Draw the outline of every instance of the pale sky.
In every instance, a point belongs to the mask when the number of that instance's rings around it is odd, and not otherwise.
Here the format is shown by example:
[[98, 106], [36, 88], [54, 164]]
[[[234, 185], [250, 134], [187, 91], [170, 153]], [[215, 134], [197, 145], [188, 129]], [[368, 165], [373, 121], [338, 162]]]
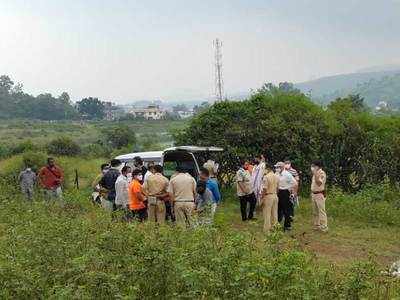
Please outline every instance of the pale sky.
[[400, 62], [400, 0], [192, 0], [31, 0], [0, 0], [0, 74], [8, 74], [16, 81], [24, 84], [25, 91], [35, 95], [42, 92], [50, 92], [56, 96], [66, 90], [74, 101], [89, 96], [121, 103], [144, 99], [184, 100], [212, 98], [214, 90], [213, 52], [212, 41], [218, 37], [223, 41], [223, 55], [225, 92], [230, 95], [258, 88], [265, 82], [291, 81], [299, 82], [322, 76], [351, 72], [366, 67]]

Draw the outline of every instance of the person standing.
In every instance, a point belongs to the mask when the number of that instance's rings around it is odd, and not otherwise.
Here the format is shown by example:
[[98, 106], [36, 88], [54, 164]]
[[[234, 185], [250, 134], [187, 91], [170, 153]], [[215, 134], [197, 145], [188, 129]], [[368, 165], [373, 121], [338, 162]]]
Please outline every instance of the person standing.
[[206, 187], [212, 194], [212, 196], [211, 201], [212, 199], [211, 208], [211, 220], [213, 220], [218, 206], [221, 201], [221, 195], [218, 184], [216, 181], [210, 178], [210, 174], [208, 170], [209, 169], [203, 168], [201, 169], [200, 170], [200, 180], [205, 182], [206, 183]]
[[27, 166], [26, 169], [19, 174], [18, 179], [21, 189], [22, 192], [27, 200], [31, 201], [33, 200], [34, 192], [34, 188], [36, 181], [37, 177], [35, 173], [36, 172], [33, 172], [30, 166]]
[[[252, 185], [252, 181], [250, 173], [245, 169], [246, 161], [241, 161], [241, 165], [239, 169], [236, 174], [237, 195], [238, 195], [240, 202], [240, 206], [242, 221], [250, 220], [254, 219], [254, 212], [256, 205], [256, 198], [253, 189]], [[247, 207], [249, 203], [249, 210], [247, 213]]]
[[145, 183], [144, 182], [144, 179], [148, 170], [147, 169], [144, 165], [142, 158], [138, 156], [137, 156], [133, 158], [134, 162], [134, 168], [140, 170], [142, 175], [141, 184]]
[[300, 179], [299, 172], [295, 169], [294, 169], [290, 160], [287, 160], [283, 163], [285, 163], [285, 170], [286, 170], [293, 176], [296, 181], [296, 185], [294, 187], [291, 191], [292, 214], [293, 217], [294, 215], [294, 209], [295, 205], [299, 206], [299, 198], [298, 194], [300, 183]]
[[203, 167], [209, 171], [209, 178], [218, 182], [217, 177], [218, 170], [219, 166], [214, 160], [209, 159], [206, 163], [204, 163]]
[[104, 200], [102, 204], [103, 207], [107, 210], [112, 211], [116, 209], [115, 202], [116, 193], [115, 186], [117, 179], [120, 175], [119, 166], [120, 168], [121, 162], [121, 161], [117, 159], [114, 159], [110, 161], [111, 168], [104, 174], [99, 183], [100, 187], [106, 189], [107, 191], [107, 196]]
[[197, 215], [198, 217], [199, 225], [209, 225], [213, 223], [212, 207], [213, 201], [213, 195], [211, 191], [207, 188], [207, 182], [201, 179], [197, 182], [197, 189], [196, 187], [197, 194], [195, 202]]
[[160, 165], [156, 165], [151, 168], [152, 172], [144, 182], [143, 189], [147, 195], [148, 205], [148, 217], [150, 221], [155, 222], [159, 224], [164, 224], [166, 219], [166, 209], [164, 201], [165, 197], [169, 195], [167, 191], [169, 183], [168, 179], [162, 174], [163, 170]]
[[131, 173], [131, 168], [128, 166], [124, 166], [121, 171], [121, 174], [117, 179], [115, 183], [115, 187], [116, 193], [115, 201], [116, 209], [124, 210], [127, 211], [129, 203], [129, 195], [128, 191], [129, 187], [129, 183], [128, 174]]
[[279, 176], [279, 182], [278, 187], [279, 185], [278, 198], [278, 221], [281, 222], [284, 218], [284, 230], [287, 231], [292, 229], [291, 225], [292, 221], [292, 208], [291, 210], [292, 205], [290, 199], [291, 191], [296, 184], [296, 180], [294, 178], [289, 172], [285, 170], [285, 164], [282, 162], [278, 162], [275, 166], [277, 175]]
[[265, 170], [265, 160], [263, 155], [261, 155], [254, 158], [254, 166], [252, 174], [252, 179], [253, 189], [255, 196], [257, 200], [257, 204], [260, 205], [261, 203], [262, 183], [263, 177]]
[[99, 183], [102, 178], [104, 175], [109, 169], [109, 164], [105, 163], [101, 165], [100, 170], [101, 168], [101, 173], [98, 174], [92, 183], [93, 192], [92, 195], [92, 199], [94, 204], [99, 204], [100, 206], [103, 200], [101, 200], [107, 197], [107, 193], [108, 191], [100, 186]]
[[196, 182], [194, 178], [181, 166], [177, 166], [176, 171], [177, 171], [177, 175], [173, 177], [170, 181], [168, 190], [172, 204], [173, 204], [176, 219], [176, 223], [180, 226], [190, 227], [194, 225], [193, 220], [193, 212], [195, 208], [196, 190]]
[[143, 192], [141, 183], [140, 183], [143, 179], [142, 173], [140, 169], [135, 169], [132, 173], [132, 181], [129, 186], [129, 208], [131, 212], [132, 217], [142, 223], [147, 217], [147, 213], [146, 209], [144, 193]]
[[313, 207], [314, 224], [314, 228], [321, 231], [326, 232], [328, 231], [327, 216], [325, 208], [326, 192], [325, 187], [326, 189], [326, 174], [323, 170], [321, 161], [314, 161], [311, 166], [311, 171], [313, 176], [311, 186], [311, 196]]
[[262, 193], [261, 191], [262, 197], [263, 214], [264, 222], [264, 232], [269, 232], [272, 227], [276, 225], [278, 218], [278, 195], [277, 197], [279, 182], [279, 177], [272, 171], [272, 167], [265, 165], [265, 174], [262, 181]]
[[55, 164], [54, 158], [50, 157], [47, 160], [47, 166], [42, 167], [39, 171], [38, 176], [39, 181], [40, 185], [44, 188], [45, 194], [49, 200], [54, 199], [62, 200], [62, 190], [61, 186], [63, 182], [64, 178], [63, 170]]

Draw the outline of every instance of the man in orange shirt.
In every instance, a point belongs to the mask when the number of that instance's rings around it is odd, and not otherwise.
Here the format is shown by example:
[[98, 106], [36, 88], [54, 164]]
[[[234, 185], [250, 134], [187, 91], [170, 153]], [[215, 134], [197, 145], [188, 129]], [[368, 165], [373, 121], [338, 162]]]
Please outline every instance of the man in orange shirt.
[[134, 169], [132, 173], [132, 181], [129, 186], [129, 208], [132, 214], [133, 218], [137, 219], [141, 222], [147, 218], [147, 211], [145, 203], [145, 198], [142, 190], [142, 186], [140, 182], [143, 180], [142, 170], [138, 169]]
[[49, 157], [47, 161], [48, 162], [47, 166], [42, 167], [39, 171], [38, 176], [40, 185], [44, 188], [45, 194], [49, 199], [62, 199], [62, 191], [61, 187], [64, 177], [63, 170], [55, 164], [54, 158]]

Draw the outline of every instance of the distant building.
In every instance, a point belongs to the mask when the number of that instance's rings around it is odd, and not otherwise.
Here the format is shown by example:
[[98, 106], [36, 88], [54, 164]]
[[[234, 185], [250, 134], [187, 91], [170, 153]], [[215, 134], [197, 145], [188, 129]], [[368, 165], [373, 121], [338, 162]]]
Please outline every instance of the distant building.
[[384, 111], [388, 110], [389, 106], [387, 102], [383, 101], [380, 101], [376, 107], [375, 106], [376, 111]]
[[129, 114], [133, 115], [136, 118], [143, 118], [147, 120], [159, 120], [165, 118], [166, 115], [166, 111], [161, 109], [158, 105], [149, 105], [145, 108], [136, 108], [129, 110]]
[[179, 116], [182, 120], [183, 119], [189, 118], [194, 116], [194, 111], [192, 110], [188, 110], [186, 111], [178, 111], [176, 112]]

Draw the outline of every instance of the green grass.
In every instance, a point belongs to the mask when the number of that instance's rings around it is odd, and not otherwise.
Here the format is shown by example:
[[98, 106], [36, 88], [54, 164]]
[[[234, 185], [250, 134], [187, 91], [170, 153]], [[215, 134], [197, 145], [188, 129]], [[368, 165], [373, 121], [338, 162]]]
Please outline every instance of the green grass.
[[168, 120], [154, 121], [138, 121], [108, 122], [104, 121], [98, 122], [81, 122], [77, 121], [61, 122], [29, 121], [25, 120], [12, 120], [10, 121], [0, 121], [0, 139], [4, 145], [13, 146], [29, 140], [35, 144], [44, 145], [53, 139], [61, 135], [69, 137], [79, 143], [81, 146], [93, 143], [99, 140], [102, 129], [118, 124], [123, 124], [127, 125], [136, 133], [139, 138], [157, 134], [159, 143], [168, 146], [172, 144], [172, 138], [170, 134], [171, 131], [185, 127], [187, 121], [172, 121]]
[[[255, 222], [240, 222], [239, 203], [231, 191], [224, 191], [224, 202], [218, 210], [215, 228], [201, 228], [185, 230], [169, 226], [157, 228], [149, 224], [125, 223], [113, 220], [109, 214], [89, 202], [89, 188], [78, 191], [71, 189], [65, 193], [65, 205], [47, 204], [40, 200], [30, 204], [25, 203], [11, 186], [2, 186], [4, 192], [0, 194], [0, 298], [9, 299], [47, 298], [58, 299], [108, 299], [112, 298], [131, 299], [256, 299], [264, 298], [277, 299], [320, 299], [388, 299], [400, 296], [400, 282], [379, 274], [387, 264], [383, 259], [375, 263], [369, 252], [385, 253], [389, 262], [400, 249], [393, 237], [399, 236], [399, 228], [395, 226], [370, 226], [365, 223], [352, 223], [347, 217], [330, 219], [330, 232], [326, 234], [312, 232], [310, 222], [310, 206], [305, 200], [297, 211], [293, 231], [287, 234], [278, 230], [268, 236], [263, 233], [261, 217]], [[363, 248], [372, 248], [367, 254]]]
[[[333, 217], [329, 215], [329, 210], [334, 208], [335, 203], [327, 201], [327, 209], [329, 228], [329, 233], [324, 233], [318, 232], [313, 230], [312, 221], [312, 210], [310, 199], [304, 197], [300, 203], [300, 207], [296, 209], [293, 225], [293, 230], [285, 234], [286, 238], [295, 240], [301, 248], [309, 252], [322, 262], [327, 264], [332, 263], [339, 265], [344, 265], [358, 259], [367, 259], [372, 256], [382, 267], [386, 267], [395, 261], [399, 259], [400, 248], [400, 244], [397, 237], [400, 237], [400, 226], [389, 226], [382, 224], [371, 223], [360, 221], [357, 217], [353, 217], [347, 213], [342, 216], [340, 215]], [[239, 231], [249, 231], [255, 234], [261, 239], [265, 237], [262, 231], [263, 221], [262, 211], [258, 209], [256, 215], [257, 221], [251, 222], [242, 222], [240, 217], [239, 202], [231, 191], [226, 198], [228, 198], [220, 208], [217, 217], [217, 224]], [[398, 211], [396, 216], [400, 216], [400, 211]]]

